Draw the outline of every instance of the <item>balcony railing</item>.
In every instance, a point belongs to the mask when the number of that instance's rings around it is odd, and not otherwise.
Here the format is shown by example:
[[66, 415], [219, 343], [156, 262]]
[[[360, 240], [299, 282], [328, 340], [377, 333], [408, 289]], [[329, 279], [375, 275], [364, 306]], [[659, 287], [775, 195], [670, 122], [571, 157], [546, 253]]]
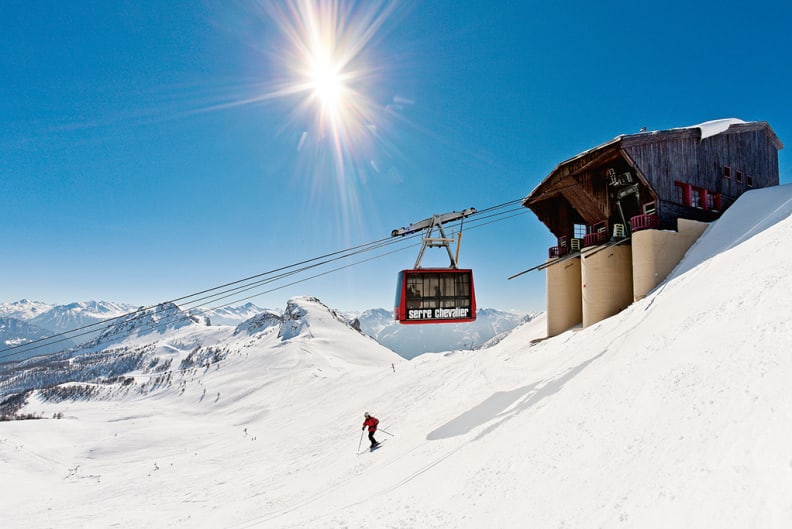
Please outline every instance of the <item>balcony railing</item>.
[[569, 254], [569, 248], [565, 246], [553, 246], [548, 249], [549, 258], [555, 258], [562, 257]]
[[630, 221], [631, 231], [634, 232], [641, 230], [648, 229], [653, 229], [659, 227], [659, 219], [658, 215], [654, 214], [644, 214], [631, 217]]
[[608, 234], [607, 230], [603, 230], [597, 232], [586, 234], [583, 239], [583, 246], [586, 247], [592, 246], [605, 243], [608, 239]]

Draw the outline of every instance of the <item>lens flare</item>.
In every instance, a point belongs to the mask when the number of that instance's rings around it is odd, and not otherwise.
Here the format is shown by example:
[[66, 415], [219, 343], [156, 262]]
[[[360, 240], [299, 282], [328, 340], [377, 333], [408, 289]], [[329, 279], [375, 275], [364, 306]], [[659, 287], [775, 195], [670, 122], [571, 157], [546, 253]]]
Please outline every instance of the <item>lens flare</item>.
[[382, 69], [373, 67], [376, 63], [377, 45], [383, 35], [383, 27], [393, 14], [398, 2], [389, 1], [294, 0], [266, 4], [266, 11], [282, 35], [277, 46], [277, 65], [285, 80], [272, 93], [285, 100], [294, 102], [292, 120], [297, 121], [302, 129], [298, 147], [303, 154], [310, 157], [314, 167], [326, 167], [328, 161], [332, 165], [335, 181], [345, 206], [354, 206], [356, 181], [365, 178], [359, 172], [373, 170], [372, 154], [378, 141], [382, 121], [387, 115], [387, 104], [378, 104], [370, 94]]
[[313, 60], [310, 66], [312, 71], [311, 76], [311, 83], [315, 94], [319, 99], [321, 103], [323, 112], [331, 113], [342, 103], [342, 92], [345, 88], [343, 78], [338, 66], [332, 64], [332, 58], [328, 57], [323, 49], [321, 55]]

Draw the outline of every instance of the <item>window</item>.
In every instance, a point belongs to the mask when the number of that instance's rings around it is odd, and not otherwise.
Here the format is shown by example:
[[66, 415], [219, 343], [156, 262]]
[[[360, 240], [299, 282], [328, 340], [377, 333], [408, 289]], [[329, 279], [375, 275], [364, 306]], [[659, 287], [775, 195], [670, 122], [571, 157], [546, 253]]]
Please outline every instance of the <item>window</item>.
[[702, 190], [697, 188], [692, 188], [690, 196], [691, 196], [690, 206], [698, 208], [702, 208]]
[[723, 174], [724, 178], [731, 178], [731, 170], [729, 166], [724, 166], [723, 169]]
[[675, 182], [674, 195], [674, 200], [678, 203], [687, 206], [691, 205], [691, 185], [679, 182]]
[[753, 179], [750, 175], [746, 177], [746, 183], [747, 187], [753, 187]]
[[462, 272], [411, 273], [407, 278], [407, 302], [409, 308], [451, 308], [459, 306], [470, 306], [471, 285], [470, 274]]
[[740, 171], [736, 171], [736, 182], [741, 183], [743, 182], [743, 173]]
[[712, 193], [707, 193], [706, 205], [706, 209], [711, 210], [715, 210], [715, 197]]
[[573, 232], [574, 232], [573, 238], [579, 239], [583, 239], [587, 233], [587, 226], [582, 224], [574, 224], [574, 228]]

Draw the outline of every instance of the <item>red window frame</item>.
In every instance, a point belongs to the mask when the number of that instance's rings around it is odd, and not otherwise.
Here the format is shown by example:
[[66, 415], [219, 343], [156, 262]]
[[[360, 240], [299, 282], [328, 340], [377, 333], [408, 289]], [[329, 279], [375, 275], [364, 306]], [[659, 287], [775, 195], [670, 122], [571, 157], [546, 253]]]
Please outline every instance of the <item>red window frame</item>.
[[[679, 199], [681, 195], [682, 202], [678, 202], [685, 206], [690, 207], [692, 202], [692, 188], [691, 184], [681, 183], [683, 182], [675, 181], [675, 198]], [[681, 194], [677, 196], [677, 190]]]
[[694, 207], [699, 209], [703, 209], [706, 203], [705, 199], [706, 195], [706, 191], [704, 189], [690, 186], [690, 199], [689, 203], [690, 207]]

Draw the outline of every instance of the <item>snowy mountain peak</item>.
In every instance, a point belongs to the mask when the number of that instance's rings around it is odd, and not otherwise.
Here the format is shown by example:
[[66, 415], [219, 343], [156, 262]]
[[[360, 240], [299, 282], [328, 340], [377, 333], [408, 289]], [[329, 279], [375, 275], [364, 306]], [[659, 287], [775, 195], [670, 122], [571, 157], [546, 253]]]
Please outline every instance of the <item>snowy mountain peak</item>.
[[403, 360], [396, 353], [367, 336], [354, 329], [351, 324], [336, 311], [329, 308], [315, 297], [304, 296], [292, 298], [288, 301], [278, 336], [284, 346], [299, 350], [299, 354], [308, 354], [312, 365], [321, 366], [325, 369], [344, 370], [350, 365], [388, 365]]
[[320, 323], [325, 324], [330, 322], [334, 322], [339, 325], [350, 327], [346, 320], [340, 317], [337, 312], [324, 305], [320, 300], [314, 297], [305, 296], [291, 298], [287, 303], [287, 307], [283, 317], [283, 322], [279, 335], [282, 339], [286, 340], [294, 338], [301, 334], [305, 333], [311, 336], [311, 323]]
[[271, 328], [280, 326], [283, 322], [283, 316], [275, 311], [267, 310], [240, 323], [235, 329], [234, 336], [245, 334], [252, 335], [263, 332]]
[[86, 301], [84, 302], [76, 302], [52, 308], [55, 309], [61, 309], [62, 311], [79, 312], [84, 312], [90, 314], [104, 315], [109, 314], [122, 314], [128, 311], [129, 306], [111, 302], [101, 301]]
[[18, 301], [10, 303], [0, 303], [0, 316], [6, 316], [22, 320], [30, 320], [52, 309], [53, 305], [38, 301], [32, 301], [25, 298]]
[[154, 333], [161, 334], [169, 330], [174, 330], [193, 325], [202, 325], [202, 320], [183, 311], [175, 304], [171, 302], [163, 302], [152, 308], [146, 309], [142, 308], [123, 317], [105, 329], [96, 340], [90, 343], [90, 346], [105, 345], [109, 342], [116, 342], [131, 337], [138, 337]]
[[229, 306], [211, 309], [207, 308], [203, 308], [190, 312], [207, 320], [210, 325], [229, 325], [236, 326], [245, 321], [269, 309], [263, 309], [250, 302], [240, 306], [235, 307]]

